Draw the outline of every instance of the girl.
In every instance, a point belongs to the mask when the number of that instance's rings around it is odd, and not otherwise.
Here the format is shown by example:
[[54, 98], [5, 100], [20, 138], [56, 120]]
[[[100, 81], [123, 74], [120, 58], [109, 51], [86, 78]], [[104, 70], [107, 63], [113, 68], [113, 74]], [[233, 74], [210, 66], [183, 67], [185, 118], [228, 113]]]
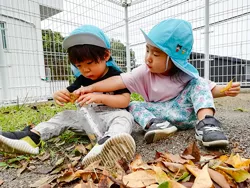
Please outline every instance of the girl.
[[[135, 143], [130, 134], [132, 132], [133, 118], [131, 114], [124, 109], [129, 105], [130, 97], [130, 92], [126, 89], [118, 89], [113, 92], [107, 93], [94, 93], [90, 94], [92, 98], [97, 105], [93, 106], [96, 113], [102, 121], [104, 126], [97, 126], [102, 135], [98, 142], [84, 158], [82, 162], [87, 165], [97, 160], [101, 159], [101, 164], [110, 166], [122, 156], [129, 161], [131, 160], [135, 152]], [[113, 76], [120, 75], [121, 72], [112, 59], [110, 52], [110, 42], [104, 33], [97, 27], [90, 25], [84, 25], [74, 30], [63, 42], [63, 46], [68, 52], [69, 60], [81, 73], [74, 83], [65, 89], [55, 92], [54, 99], [57, 104], [62, 105], [71, 101], [70, 94], [74, 91], [82, 86], [87, 86], [99, 81]], [[5, 152], [26, 153], [36, 154], [39, 153], [39, 147], [40, 139], [46, 140], [59, 135], [67, 129], [84, 134], [87, 129], [91, 129], [81, 113], [72, 110], [68, 110], [58, 114], [47, 122], [42, 122], [32, 129], [26, 129], [22, 131], [10, 132], [3, 132], [0, 136], [0, 150]]]
[[[119, 89], [128, 88], [131, 92], [135, 92], [141, 94], [146, 102], [132, 102], [128, 108], [134, 117], [136, 122], [138, 122], [146, 132], [144, 137], [147, 143], [151, 143], [164, 138], [178, 129], [186, 129], [195, 127], [196, 138], [202, 142], [204, 146], [224, 146], [228, 145], [228, 141], [221, 128], [221, 124], [218, 120], [214, 118], [215, 109], [212, 95], [208, 83], [199, 76], [197, 69], [190, 64], [187, 60], [189, 58], [193, 44], [193, 34], [190, 22], [178, 19], [168, 19], [161, 22], [152, 28], [148, 35], [142, 31], [147, 43], [146, 45], [145, 64], [135, 69], [131, 72], [122, 74], [80, 89], [74, 92], [81, 95], [78, 100], [81, 104], [88, 103], [95, 101], [92, 97], [90, 92], [99, 91], [111, 91]], [[214, 96], [218, 97], [223, 94], [218, 94], [218, 88]]]

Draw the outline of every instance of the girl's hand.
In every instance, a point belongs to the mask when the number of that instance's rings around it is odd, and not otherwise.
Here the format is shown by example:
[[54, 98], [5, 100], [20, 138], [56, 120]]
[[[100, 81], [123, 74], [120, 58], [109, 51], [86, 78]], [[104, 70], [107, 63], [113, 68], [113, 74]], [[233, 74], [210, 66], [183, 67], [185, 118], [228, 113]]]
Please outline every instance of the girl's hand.
[[63, 90], [56, 91], [53, 95], [54, 100], [56, 103], [57, 104], [61, 106], [64, 106], [64, 103], [66, 103], [70, 102], [71, 98], [70, 100], [70, 93], [67, 89], [63, 89]]
[[102, 99], [104, 95], [100, 93], [87, 93], [89, 94], [84, 94], [80, 96], [77, 100], [81, 107], [82, 106], [85, 104], [92, 104], [90, 103], [102, 104]]
[[232, 87], [227, 91], [224, 92], [226, 96], [230, 96], [233, 97], [237, 96], [240, 92], [240, 83], [238, 82], [234, 82], [233, 84], [232, 82]]
[[88, 93], [92, 93], [93, 92], [91, 86], [87, 86], [85, 87], [81, 86], [81, 87], [73, 92], [74, 94], [78, 96], [81, 95]]

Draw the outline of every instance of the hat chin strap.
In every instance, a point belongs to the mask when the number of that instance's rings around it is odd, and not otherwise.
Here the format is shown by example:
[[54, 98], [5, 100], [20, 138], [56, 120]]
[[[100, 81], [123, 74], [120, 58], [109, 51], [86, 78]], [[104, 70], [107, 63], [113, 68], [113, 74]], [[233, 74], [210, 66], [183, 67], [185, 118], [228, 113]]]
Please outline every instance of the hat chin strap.
[[169, 55], [167, 58], [165, 71], [167, 71], [168, 67], [169, 59]]

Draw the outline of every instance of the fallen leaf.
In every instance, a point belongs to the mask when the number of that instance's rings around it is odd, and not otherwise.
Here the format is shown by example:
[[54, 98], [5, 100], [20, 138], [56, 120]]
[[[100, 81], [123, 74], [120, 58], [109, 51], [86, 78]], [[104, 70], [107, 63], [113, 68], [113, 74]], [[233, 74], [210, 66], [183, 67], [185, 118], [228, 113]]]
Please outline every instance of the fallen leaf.
[[88, 153], [84, 145], [82, 144], [80, 144], [76, 146], [75, 149], [75, 150], [84, 155], [86, 155]]
[[25, 171], [26, 170], [29, 163], [26, 161], [23, 163], [22, 162], [22, 167], [17, 170], [17, 177], [20, 177], [21, 173]]
[[193, 165], [185, 164], [184, 165], [188, 170], [188, 171], [192, 173], [190, 174], [192, 174], [196, 177], [201, 173], [201, 169], [200, 169], [197, 167]]
[[64, 157], [60, 158], [60, 159], [56, 161], [55, 165], [56, 167], [60, 165], [64, 162]]
[[[188, 146], [181, 155], [181, 157], [186, 158], [184, 159], [188, 159], [191, 157], [189, 157], [190, 155], [194, 157], [194, 159], [190, 159], [194, 162], [199, 162], [200, 160], [200, 152], [198, 147], [196, 143], [197, 142], [194, 142]], [[186, 156], [189, 158], [184, 157]]]
[[213, 187], [213, 183], [209, 175], [208, 170], [208, 164], [206, 164], [202, 169], [201, 171], [195, 179], [194, 183], [192, 187], [193, 188], [211, 188]]
[[166, 161], [170, 161], [170, 162], [183, 164], [188, 163], [188, 160], [186, 160], [180, 157], [181, 156], [177, 154], [175, 155], [168, 153], [166, 153], [162, 156], [166, 159], [168, 160]]
[[58, 178], [57, 179], [58, 184], [60, 182], [70, 182], [76, 179], [78, 177], [76, 177], [74, 172], [72, 171], [68, 171], [66, 172], [61, 176]]
[[181, 174], [187, 171], [185, 167], [185, 166], [182, 165], [182, 164], [167, 162], [163, 162], [164, 165], [171, 171], [175, 173], [178, 172], [182, 173]]
[[237, 154], [235, 155], [231, 154], [229, 158], [224, 162], [231, 165], [235, 168], [242, 168], [247, 170], [249, 167], [250, 163], [250, 159], [245, 159], [239, 156], [241, 155]]
[[227, 182], [225, 177], [223, 175], [216, 171], [209, 168], [208, 167], [208, 172], [212, 180], [215, 182], [220, 186], [222, 187], [220, 188], [230, 188], [230, 186], [228, 182]]
[[4, 182], [4, 181], [0, 179], [0, 184], [1, 186]]
[[35, 188], [40, 187], [44, 185], [48, 184], [55, 180], [57, 177], [56, 175], [51, 175], [53, 176], [47, 176], [40, 179], [34, 183], [30, 185], [30, 187]]
[[123, 178], [123, 182], [126, 186], [131, 187], [143, 187], [148, 186], [152, 184], [156, 183], [155, 175], [156, 174], [151, 172], [153, 171], [145, 170], [138, 170], [140, 171], [133, 172], [130, 174], [124, 176]]
[[186, 187], [181, 184], [173, 180], [168, 180], [170, 181], [167, 181], [159, 185], [158, 188], [184, 188]]
[[47, 152], [45, 153], [41, 156], [38, 156], [38, 159], [42, 160], [40, 161], [44, 161], [48, 159], [49, 159], [50, 155], [51, 154]]
[[159, 167], [153, 166], [153, 169], [155, 172], [156, 173], [155, 176], [157, 183], [161, 184], [162, 183], [166, 181], [170, 180], [170, 179], [164, 171]]
[[217, 168], [224, 171], [225, 172], [231, 176], [232, 176], [235, 181], [239, 183], [244, 181], [248, 179], [249, 177], [250, 179], [250, 174], [245, 170], [240, 169], [230, 168], [219, 166]]
[[98, 188], [105, 188], [109, 187], [108, 184], [108, 177], [104, 175], [103, 174], [100, 178], [100, 180], [98, 184]]
[[143, 161], [141, 155], [137, 154], [135, 157], [135, 159], [131, 162], [130, 167], [132, 171], [135, 171], [139, 169], [145, 169], [143, 170], [151, 169], [151, 167], [147, 164], [144, 162]]

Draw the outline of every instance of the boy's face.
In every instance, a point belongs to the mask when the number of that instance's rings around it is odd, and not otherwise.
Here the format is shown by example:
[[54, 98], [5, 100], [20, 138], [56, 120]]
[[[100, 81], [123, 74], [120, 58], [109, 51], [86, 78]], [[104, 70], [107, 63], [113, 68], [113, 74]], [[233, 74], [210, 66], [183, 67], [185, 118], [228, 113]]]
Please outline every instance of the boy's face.
[[154, 73], [165, 74], [167, 75], [170, 70], [173, 66], [173, 63], [169, 57], [168, 66], [166, 70], [166, 66], [167, 58], [168, 57], [166, 53], [165, 53], [159, 49], [149, 44], [147, 44], [146, 47], [145, 62], [148, 67], [150, 71], [150, 72]]
[[94, 80], [98, 80], [96, 79], [100, 78], [106, 74], [108, 70], [108, 67], [106, 65], [106, 60], [100, 60], [97, 62], [96, 62], [92, 60], [86, 60], [82, 62], [79, 62], [75, 63], [75, 65], [79, 70], [83, 76], [89, 79]]

